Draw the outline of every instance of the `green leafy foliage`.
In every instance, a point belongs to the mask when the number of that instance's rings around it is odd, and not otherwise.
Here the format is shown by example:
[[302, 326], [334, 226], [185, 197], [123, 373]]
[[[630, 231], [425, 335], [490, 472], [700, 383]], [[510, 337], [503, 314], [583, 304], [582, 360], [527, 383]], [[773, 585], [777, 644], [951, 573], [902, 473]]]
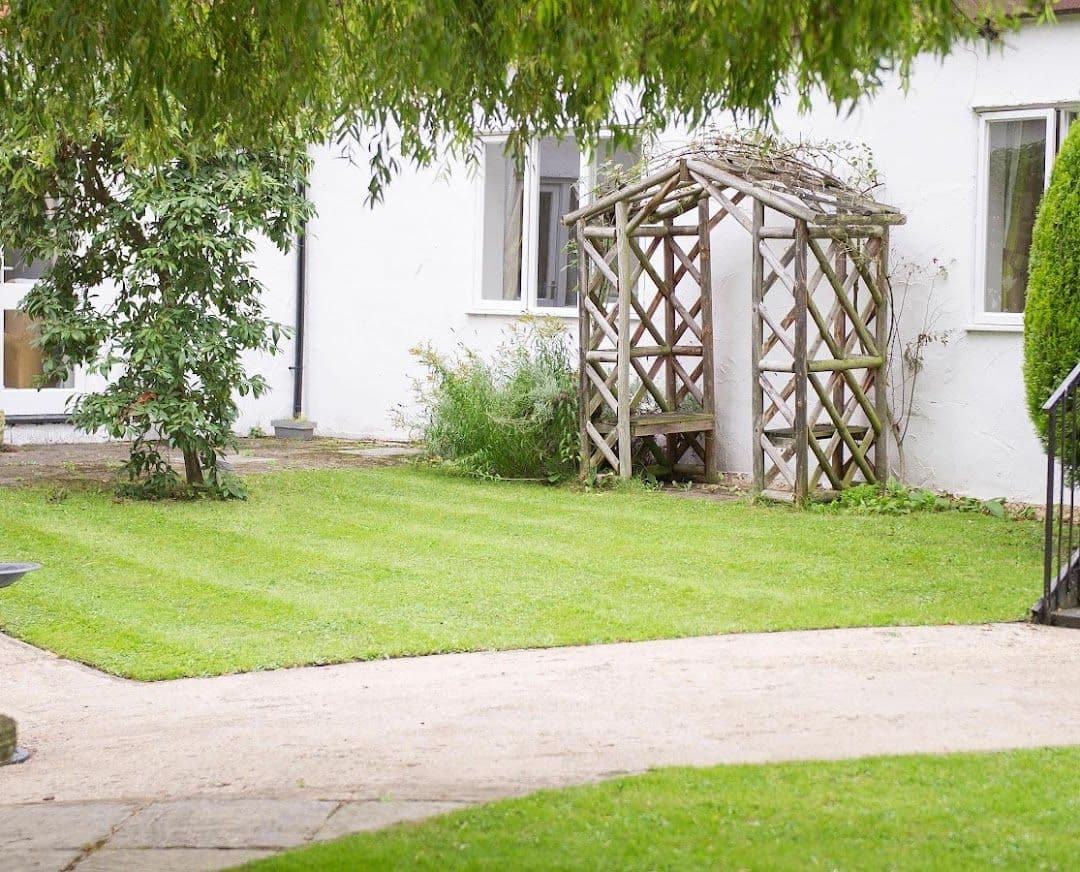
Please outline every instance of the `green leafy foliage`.
[[457, 356], [442, 355], [427, 345], [413, 350], [428, 372], [415, 386], [421, 417], [414, 425], [432, 455], [457, 470], [470, 475], [493, 478], [537, 478], [555, 482], [573, 474], [578, 450], [577, 411], [577, 375], [571, 363], [567, 331], [555, 318], [528, 318], [514, 324], [490, 363], [464, 347]]
[[161, 443], [183, 454], [186, 486], [224, 496], [237, 496], [236, 487], [225, 483], [218, 466], [220, 452], [232, 443], [238, 396], [259, 396], [268, 388], [262, 376], [249, 373], [242, 357], [251, 352], [274, 353], [285, 328], [266, 317], [261, 299], [263, 290], [250, 259], [258, 232], [286, 251], [311, 209], [298, 189], [309, 164], [303, 140], [260, 152], [223, 148], [199, 156], [195, 163], [179, 156], [144, 171], [126, 161], [121, 129], [107, 124], [85, 143], [57, 135], [49, 161], [38, 161], [33, 142], [12, 133], [0, 140], [0, 238], [48, 266], [21, 306], [38, 324], [45, 365], [42, 383], [65, 379], [76, 365], [101, 378], [103, 388], [77, 397], [71, 410], [76, 426], [133, 442], [127, 466], [132, 495], [164, 496], [179, 490], [181, 484]]
[[911, 488], [891, 479], [884, 487], [873, 484], [862, 484], [840, 491], [831, 502], [812, 504], [818, 509], [828, 511], [853, 511], [861, 513], [893, 515], [903, 515], [919, 512], [959, 511], [985, 514], [1000, 518], [1008, 516], [1003, 498], [985, 500], [939, 493], [925, 489]]
[[1024, 374], [1029, 414], [1040, 437], [1046, 440], [1047, 416], [1041, 407], [1080, 360], [1080, 124], [1073, 126], [1055, 162], [1050, 184], [1042, 200], [1034, 229], [1030, 263], [1030, 274], [1025, 309]]
[[[204, 148], [225, 140], [262, 147], [282, 130], [299, 124], [309, 131], [366, 129], [374, 192], [392, 174], [398, 157], [429, 161], [440, 142], [470, 148], [477, 128], [511, 128], [516, 146], [531, 136], [573, 128], [591, 143], [604, 128], [700, 121], [719, 110], [768, 117], [780, 91], [791, 90], [805, 101], [816, 92], [838, 105], [849, 104], [895, 69], [906, 75], [917, 53], [945, 54], [958, 41], [991, 38], [1028, 8], [1045, 14], [1049, 0], [1012, 3], [944, 0], [706, 0], [679, 4], [668, 0], [509, 0], [492, 4], [463, 0], [113, 0], [10, 0], [0, 21], [0, 86], [5, 94], [32, 94], [25, 111], [17, 113], [0, 100], [0, 129], [66, 130], [70, 135], [94, 129], [99, 97], [122, 122], [129, 151], [140, 156], [171, 154], [178, 144]], [[176, 137], [181, 120], [189, 127], [186, 137]]]

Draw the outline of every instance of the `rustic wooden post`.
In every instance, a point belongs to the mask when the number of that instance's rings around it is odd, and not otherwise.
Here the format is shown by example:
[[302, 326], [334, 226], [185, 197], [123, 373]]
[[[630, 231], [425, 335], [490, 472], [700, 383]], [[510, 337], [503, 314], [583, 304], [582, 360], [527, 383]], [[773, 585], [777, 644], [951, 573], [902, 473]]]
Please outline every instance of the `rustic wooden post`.
[[794, 324], [795, 328], [793, 370], [795, 405], [794, 445], [796, 466], [795, 471], [794, 499], [796, 504], [805, 505], [808, 499], [809, 483], [809, 448], [808, 395], [807, 313], [808, 307], [807, 288], [808, 226], [806, 221], [798, 219], [795, 226], [794, 281]]
[[761, 444], [764, 437], [763, 426], [763, 392], [759, 380], [764, 376], [759, 368], [763, 341], [763, 326], [759, 308], [763, 301], [764, 261], [760, 248], [762, 241], [761, 232], [764, 221], [764, 203], [755, 199], [753, 203], [752, 228], [751, 319], [751, 362], [752, 426], [752, 490], [759, 495], [764, 488], [764, 451]]
[[[848, 337], [847, 315], [843, 308], [838, 306], [836, 314], [834, 335], [837, 344], [841, 349], [846, 348]], [[836, 275], [842, 286], [847, 277], [848, 255], [847, 243], [836, 243]], [[837, 439], [835, 448], [831, 459], [834, 473], [841, 480], [844, 474], [844, 454], [845, 444], [843, 439]], [[845, 382], [843, 378], [834, 378], [833, 403], [836, 408], [842, 410], [846, 407]]]
[[579, 468], [579, 478], [583, 481], [587, 479], [590, 469], [591, 444], [586, 426], [588, 418], [588, 406], [590, 391], [590, 383], [587, 372], [588, 362], [587, 358], [592, 332], [591, 317], [584, 301], [590, 289], [589, 270], [589, 261], [585, 247], [585, 220], [578, 220], [576, 224], [576, 232], [579, 288], [578, 292], [579, 386], [578, 401], [580, 449]]
[[878, 297], [875, 303], [875, 338], [881, 362], [874, 375], [874, 405], [881, 427], [881, 432], [877, 433], [874, 445], [875, 474], [879, 483], [884, 484], [889, 479], [888, 446], [891, 425], [889, 419], [887, 389], [887, 370], [890, 314], [889, 305], [889, 226], [883, 226], [877, 262], [877, 273], [876, 277]]
[[715, 482], [718, 477], [718, 442], [716, 438], [717, 422], [716, 418], [713, 315], [712, 293], [711, 238], [709, 223], [709, 196], [704, 192], [698, 201], [699, 261], [702, 332], [702, 382], [703, 410], [712, 416], [712, 427], [704, 434], [704, 476], [706, 481]]
[[629, 479], [632, 475], [632, 444], [630, 418], [631, 411], [630, 376], [631, 343], [630, 320], [633, 269], [628, 226], [628, 204], [624, 199], [615, 204], [616, 228], [618, 294], [617, 397], [618, 404], [617, 419], [619, 474], [622, 479]]
[[[664, 312], [665, 324], [664, 328], [665, 342], [668, 348], [665, 360], [665, 391], [672, 408], [676, 408], [677, 388], [674, 347], [676, 340], [676, 313], [673, 298], [676, 289], [674, 285], [675, 265], [674, 240], [672, 234], [673, 220], [669, 218], [663, 222], [667, 234], [663, 240], [663, 278], [666, 290], [664, 302]], [[679, 435], [673, 433], [666, 436], [666, 453], [672, 476], [679, 459], [678, 455]]]

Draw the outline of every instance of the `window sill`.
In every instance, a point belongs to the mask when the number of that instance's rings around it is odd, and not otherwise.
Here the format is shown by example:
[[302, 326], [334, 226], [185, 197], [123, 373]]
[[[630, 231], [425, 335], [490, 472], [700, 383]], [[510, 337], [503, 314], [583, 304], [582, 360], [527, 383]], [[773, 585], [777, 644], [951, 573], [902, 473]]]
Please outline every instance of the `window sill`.
[[974, 322], [965, 327], [965, 331], [969, 333], [1002, 333], [1021, 334], [1025, 331], [1022, 323], [982, 323]]
[[16, 392], [26, 394], [36, 394], [48, 397], [68, 396], [80, 393], [76, 388], [72, 387], [40, 388], [31, 387], [25, 388], [10, 387], [0, 384], [0, 391], [8, 393]]
[[543, 308], [529, 309], [522, 308], [516, 309], [489, 308], [477, 306], [466, 309], [466, 316], [496, 316], [512, 318], [519, 318], [525, 316], [548, 316], [565, 319], [578, 319], [578, 313], [576, 309], [564, 308], [555, 308], [547, 309]]

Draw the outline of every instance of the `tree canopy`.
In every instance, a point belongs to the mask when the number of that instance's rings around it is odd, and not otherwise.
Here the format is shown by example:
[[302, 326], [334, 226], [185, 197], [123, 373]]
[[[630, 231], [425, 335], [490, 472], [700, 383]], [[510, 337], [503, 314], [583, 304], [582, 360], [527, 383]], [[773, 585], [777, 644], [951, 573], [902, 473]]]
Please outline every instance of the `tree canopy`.
[[[131, 442], [126, 493], [150, 497], [206, 492], [222, 496], [238, 496], [236, 484], [220, 474], [220, 453], [233, 444], [238, 396], [260, 396], [269, 388], [264, 376], [249, 372], [248, 352], [276, 353], [284, 328], [267, 317], [253, 255], [256, 233], [286, 251], [313, 210], [301, 190], [310, 164], [303, 139], [257, 151], [229, 148], [201, 150], [195, 162], [179, 157], [144, 168], [131, 165], [124, 151], [124, 128], [114, 126], [107, 110], [101, 112], [99, 132], [87, 139], [56, 138], [51, 161], [41, 161], [12, 132], [0, 138], [0, 234], [13, 261], [36, 265], [41, 272], [19, 307], [32, 320], [44, 358], [40, 385], [63, 383], [75, 367], [100, 378], [100, 387], [75, 394], [69, 407], [75, 427]], [[181, 488], [165, 446], [182, 454], [188, 489]]]
[[[320, 136], [354, 127], [377, 132], [366, 140], [377, 181], [394, 169], [389, 151], [423, 163], [437, 146], [468, 147], [478, 127], [509, 129], [517, 138], [570, 129], [589, 142], [604, 128], [699, 121], [720, 109], [767, 118], [779, 95], [789, 90], [804, 99], [819, 92], [840, 107], [876, 86], [888, 69], [905, 73], [918, 52], [945, 53], [956, 41], [977, 39], [1004, 27], [1019, 5], [966, 0], [740, 0], [94, 0], [8, 0], [0, 17], [0, 96], [34, 94], [34, 100], [17, 114], [1, 99], [4, 127], [62, 128], [70, 135], [97, 122], [89, 108], [105, 101], [114, 117], [125, 120], [130, 152], [150, 156], [172, 153], [171, 133], [183, 127], [189, 148], [229, 142], [251, 148], [287, 126]], [[1025, 8], [1050, 15], [1046, 0], [1032, 0]]]

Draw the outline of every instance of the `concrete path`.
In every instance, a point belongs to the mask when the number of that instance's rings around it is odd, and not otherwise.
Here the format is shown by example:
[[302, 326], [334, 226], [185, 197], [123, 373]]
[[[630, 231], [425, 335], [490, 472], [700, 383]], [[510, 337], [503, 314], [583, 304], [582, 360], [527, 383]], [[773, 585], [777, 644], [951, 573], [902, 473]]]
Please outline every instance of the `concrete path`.
[[0, 864], [6, 872], [24, 870], [214, 869], [317, 839], [445, 811], [458, 805], [603, 778], [657, 766], [1080, 744], [1080, 694], [1063, 693], [1080, 651], [1080, 632], [1018, 625], [845, 630], [745, 635], [532, 651], [439, 656], [147, 684], [116, 679], [0, 636], [0, 708], [18, 719], [30, 762], [0, 769]]

